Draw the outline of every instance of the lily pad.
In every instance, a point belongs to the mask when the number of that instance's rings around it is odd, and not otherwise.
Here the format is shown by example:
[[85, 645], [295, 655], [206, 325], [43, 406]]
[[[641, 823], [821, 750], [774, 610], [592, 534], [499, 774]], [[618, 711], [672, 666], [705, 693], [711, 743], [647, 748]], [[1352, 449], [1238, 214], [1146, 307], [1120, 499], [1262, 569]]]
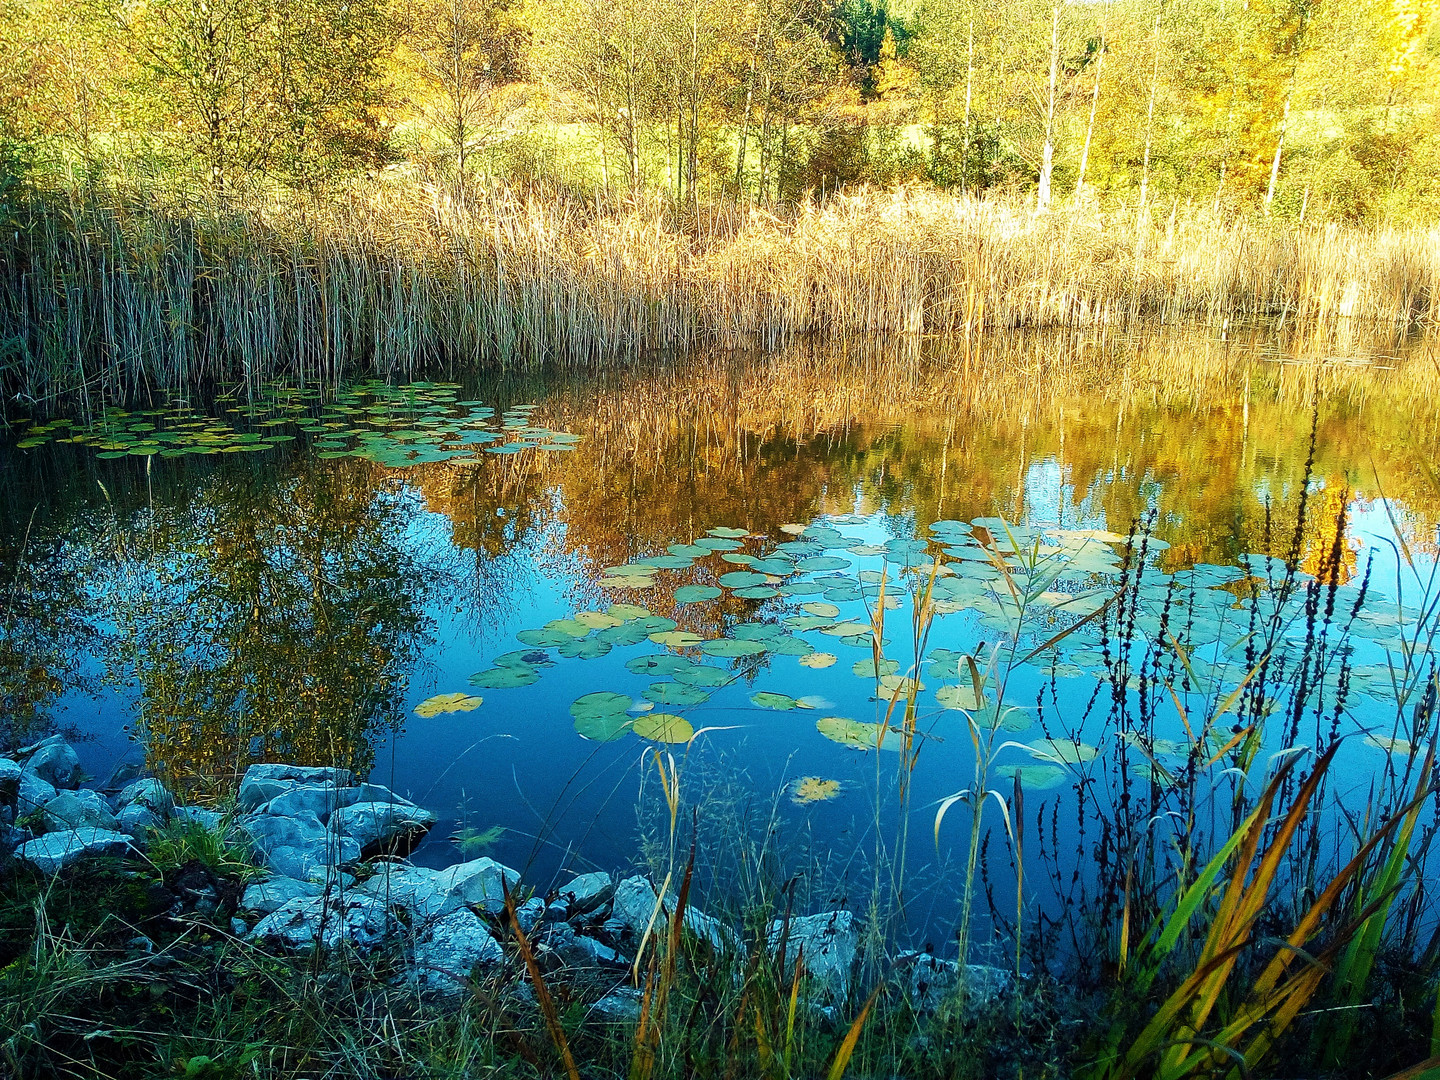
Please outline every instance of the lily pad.
[[839, 616], [841, 609], [836, 605], [826, 602], [815, 601], [801, 604], [801, 610], [812, 616], [821, 617], [828, 619], [833, 619]]
[[730, 527], [716, 527], [708, 530], [708, 534], [712, 536], [730, 539], [736, 539], [745, 537], [749, 535], [747, 530]]
[[457, 692], [429, 697], [412, 710], [418, 715], [427, 718], [442, 714], [473, 711], [483, 703], [483, 699], [477, 696]]
[[852, 667], [853, 674], [861, 677], [873, 679], [891, 675], [899, 671], [899, 661], [888, 658], [882, 658], [877, 662], [873, 657], [855, 663]]
[[666, 653], [667, 654], [651, 654], [634, 657], [626, 662], [627, 669], [637, 674], [672, 674], [684, 671], [695, 666], [692, 660]]
[[797, 700], [786, 694], [768, 691], [763, 691], [753, 694], [750, 698], [750, 702], [759, 708], [782, 711], [789, 711], [797, 707]]
[[817, 651], [799, 658], [799, 664], [807, 668], [818, 669], [827, 668], [834, 665], [838, 659], [836, 655], [826, 652]]
[[650, 634], [649, 639], [653, 642], [671, 648], [679, 649], [696, 647], [705, 640], [698, 635], [688, 631], [672, 630]]
[[527, 666], [508, 666], [504, 667], [496, 667], [471, 675], [468, 681], [473, 686], [487, 688], [510, 688], [530, 685], [539, 680], [539, 673], [535, 668]]
[[902, 744], [900, 734], [893, 726], [887, 730], [882, 741], [880, 734], [880, 725], [830, 715], [817, 721], [816, 728], [824, 737], [849, 748], [864, 751], [876, 749], [898, 750]]
[[657, 682], [651, 684], [645, 692], [646, 697], [657, 704], [676, 705], [685, 706], [699, 704], [708, 700], [710, 696], [709, 691], [696, 686], [678, 682]]
[[840, 781], [815, 777], [804, 777], [795, 781], [791, 786], [790, 797], [792, 802], [798, 805], [807, 805], [833, 799], [840, 793], [841, 788]]
[[768, 580], [765, 574], [748, 571], [734, 571], [723, 575], [718, 579], [721, 585], [731, 588], [742, 588], [766, 585]]
[[987, 702], [983, 695], [976, 696], [973, 685], [967, 682], [955, 685], [942, 686], [936, 693], [937, 702], [944, 708], [971, 711], [976, 711], [985, 707]]
[[611, 643], [597, 635], [584, 639], [572, 639], [558, 646], [557, 650], [562, 657], [573, 659], [593, 659], [606, 655], [612, 648]]
[[674, 680], [688, 685], [712, 688], [716, 688], [729, 684], [735, 677], [732, 673], [723, 669], [706, 665], [693, 665], [687, 668], [675, 671], [673, 675]]
[[1020, 765], [1010, 764], [997, 767], [996, 773], [1013, 779], [1018, 777], [1024, 787], [1039, 790], [1053, 789], [1060, 786], [1067, 780], [1067, 773], [1063, 769], [1051, 766], [1039, 765]]
[[722, 590], [714, 586], [694, 585], [687, 585], [676, 589], [674, 595], [675, 601], [680, 604], [688, 604], [713, 599], [722, 595]]
[[576, 719], [613, 715], [624, 715], [633, 703], [633, 699], [625, 694], [608, 691], [597, 691], [581, 696], [570, 705], [570, 714]]
[[637, 735], [648, 740], [669, 743], [687, 743], [694, 735], [694, 729], [688, 721], [681, 717], [667, 713], [651, 713], [633, 720], [631, 730]]
[[626, 621], [648, 617], [651, 613], [648, 608], [638, 605], [618, 602], [610, 604], [607, 610], [608, 614], [622, 620]]
[[732, 658], [760, 655], [768, 651], [765, 642], [728, 638], [706, 640], [700, 645], [701, 652], [713, 656]]

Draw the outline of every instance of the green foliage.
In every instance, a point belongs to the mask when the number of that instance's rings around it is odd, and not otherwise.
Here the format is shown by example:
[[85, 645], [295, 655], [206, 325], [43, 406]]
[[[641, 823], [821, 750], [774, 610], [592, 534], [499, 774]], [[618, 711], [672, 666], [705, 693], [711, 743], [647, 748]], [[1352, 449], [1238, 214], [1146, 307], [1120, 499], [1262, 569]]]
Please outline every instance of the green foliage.
[[227, 826], [212, 828], [198, 822], [173, 820], [150, 832], [147, 853], [150, 862], [162, 873], [175, 871], [193, 863], [199, 863], [217, 875], [245, 879], [264, 873], [253, 861], [248, 845]]

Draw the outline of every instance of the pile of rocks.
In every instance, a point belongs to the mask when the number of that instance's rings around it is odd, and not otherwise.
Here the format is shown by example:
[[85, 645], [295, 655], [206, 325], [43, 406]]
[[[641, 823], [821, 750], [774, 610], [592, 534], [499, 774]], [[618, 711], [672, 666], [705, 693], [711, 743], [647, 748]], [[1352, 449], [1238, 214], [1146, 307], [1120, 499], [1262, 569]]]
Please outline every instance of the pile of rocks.
[[[231, 931], [272, 948], [297, 952], [345, 945], [362, 951], [397, 947], [407, 959], [402, 979], [424, 994], [443, 996], [463, 993], [474, 974], [515, 963], [514, 930], [504, 907], [507, 890], [518, 905], [515, 918], [543, 972], [564, 977], [610, 973], [616, 982], [631, 964], [647, 932], [654, 932], [675, 909], [673, 892], [661, 904], [654, 884], [640, 875], [617, 881], [604, 872], [584, 873], [547, 894], [526, 896], [519, 872], [485, 857], [438, 869], [415, 865], [402, 858], [436, 822], [436, 815], [380, 785], [358, 781], [345, 769], [268, 764], [252, 765], [242, 778], [233, 815], [179, 804], [156, 778], [135, 779], [111, 798], [79, 786], [82, 774], [74, 749], [57, 736], [0, 759], [0, 847], [50, 875], [85, 857], [143, 851], [153, 830], [175, 820], [201, 823], [249, 846], [253, 859], [270, 873], [243, 890]], [[770, 947], [792, 967], [803, 955], [809, 1004], [834, 1015], [849, 1005], [861, 942], [855, 915], [841, 910], [775, 921], [770, 928]], [[934, 1007], [959, 977], [959, 965], [923, 953], [897, 958], [896, 974], [922, 1012]], [[685, 912], [685, 928], [703, 948], [737, 950], [742, 947], [734, 930], [690, 904]], [[636, 997], [622, 989], [606, 995], [596, 1007], [600, 1014], [625, 1020], [639, 1007]], [[966, 982], [993, 994], [1002, 988], [1004, 972], [972, 966]]]

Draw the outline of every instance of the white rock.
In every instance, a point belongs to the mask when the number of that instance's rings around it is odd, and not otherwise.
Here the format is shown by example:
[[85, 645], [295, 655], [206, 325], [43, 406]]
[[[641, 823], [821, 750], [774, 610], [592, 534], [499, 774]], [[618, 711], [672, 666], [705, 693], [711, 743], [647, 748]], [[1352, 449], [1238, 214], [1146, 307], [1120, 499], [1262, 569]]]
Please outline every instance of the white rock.
[[591, 1009], [593, 1015], [602, 1021], [612, 1023], [630, 1023], [638, 1020], [641, 1014], [642, 1004], [641, 990], [623, 986], [614, 990], [594, 1003]]
[[363, 850], [382, 850], [391, 851], [403, 846], [411, 846], [439, 820], [434, 813], [411, 804], [376, 802], [361, 802], [337, 809], [330, 817], [330, 827], [342, 836], [354, 839]]
[[290, 901], [303, 898], [319, 896], [324, 892], [324, 886], [318, 883], [277, 876], [247, 886], [241, 898], [240, 907], [262, 916], [269, 915]]
[[249, 767], [241, 780], [236, 804], [242, 812], [251, 811], [298, 786], [328, 784], [343, 787], [349, 786], [354, 779], [348, 770], [325, 767], [307, 767], [277, 764], [257, 764]]
[[[898, 959], [901, 964], [909, 963], [911, 967], [907, 982], [912, 1007], [920, 1014], [932, 1013], [955, 991], [959, 969], [958, 961], [941, 959], [924, 952], [912, 954], [902, 954]], [[965, 967], [966, 1010], [985, 1008], [1005, 994], [1013, 984], [1013, 973], [994, 966], [971, 964]]]
[[470, 905], [501, 904], [503, 900], [502, 879], [507, 883], [513, 893], [519, 883], [519, 873], [487, 857], [483, 857], [455, 865], [439, 872], [438, 880], [446, 891]]
[[131, 838], [119, 832], [94, 828], [80, 828], [72, 830], [51, 832], [21, 845], [17, 851], [18, 857], [33, 864], [44, 873], [53, 874], [85, 857], [98, 856], [122, 856], [131, 850]]
[[790, 919], [786, 935], [784, 920], [772, 921], [769, 932], [769, 941], [772, 951], [778, 949], [784, 939], [787, 970], [781, 977], [788, 979], [801, 948], [810, 988], [822, 1001], [843, 1004], [847, 999], [858, 951], [859, 937], [854, 916], [850, 911], [833, 911]]
[[[647, 879], [641, 876], [633, 876], [616, 885], [613, 899], [611, 919], [622, 924], [638, 939], [646, 930], [656, 906], [657, 891]], [[685, 926], [692, 933], [718, 950], [724, 948], [730, 936], [719, 921], [687, 903], [684, 919]], [[673, 891], [666, 894], [663, 915], [656, 915], [652, 934], [662, 928], [675, 909], [676, 899]]]
[[314, 816], [323, 821], [338, 808], [349, 804], [343, 799], [344, 791], [332, 783], [314, 784], [294, 784], [256, 809], [258, 813], [274, 816]]
[[305, 950], [317, 945], [329, 949], [348, 943], [362, 950], [373, 949], [398, 927], [383, 904], [371, 897], [350, 890], [344, 893], [290, 899], [261, 920], [249, 933], [252, 939], [278, 945], [289, 950]]
[[22, 774], [22, 769], [18, 763], [8, 758], [0, 757], [0, 805], [14, 806], [17, 800]]
[[119, 830], [133, 837], [141, 837], [164, 824], [163, 820], [155, 811], [140, 803], [131, 803], [123, 807], [116, 816]]
[[302, 847], [294, 846], [282, 846], [270, 849], [263, 857], [265, 865], [276, 873], [302, 880], [327, 880], [335, 876], [337, 866], [350, 864], [360, 860], [360, 850], [358, 844], [347, 838], [340, 838], [319, 846]]
[[74, 749], [58, 734], [20, 752], [25, 756], [23, 770], [58, 788], [74, 788], [78, 786], [81, 776], [78, 759]]
[[43, 817], [46, 831], [58, 831], [85, 827], [112, 830], [118, 829], [118, 821], [101, 795], [93, 790], [83, 789], [61, 792], [44, 804]]
[[199, 807], [185, 806], [175, 806], [172, 812], [172, 816], [175, 820], [200, 825], [208, 829], [219, 831], [223, 826], [224, 816], [222, 812]]
[[31, 773], [22, 773], [17, 793], [16, 807], [18, 815], [23, 815], [43, 808], [43, 806], [57, 795], [56, 787]]
[[429, 868], [390, 863], [380, 863], [375, 874], [357, 887], [360, 891], [408, 914], [412, 927], [428, 923], [463, 908], [465, 902], [440, 880], [442, 872]]
[[610, 875], [604, 872], [594, 872], [576, 876], [573, 880], [558, 890], [558, 899], [566, 904], [570, 917], [591, 912], [599, 908], [612, 899], [615, 893], [615, 885]]
[[175, 808], [174, 798], [159, 780], [154, 778], [143, 778], [135, 781], [124, 788], [116, 798], [115, 805], [118, 811], [129, 805], [140, 805], [146, 807], [160, 817], [168, 816]]
[[469, 910], [459, 910], [437, 920], [420, 935], [414, 950], [414, 977], [421, 990], [446, 995], [465, 993], [465, 981], [478, 966], [493, 967], [505, 963], [504, 951], [491, 935], [484, 922]]

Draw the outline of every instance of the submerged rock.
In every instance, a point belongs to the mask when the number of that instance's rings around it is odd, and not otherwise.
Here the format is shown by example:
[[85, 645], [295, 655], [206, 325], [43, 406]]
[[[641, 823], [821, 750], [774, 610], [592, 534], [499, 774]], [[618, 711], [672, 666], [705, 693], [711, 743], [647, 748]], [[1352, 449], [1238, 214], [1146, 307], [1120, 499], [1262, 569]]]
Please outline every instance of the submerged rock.
[[458, 910], [434, 922], [417, 939], [414, 949], [414, 978], [421, 990], [449, 996], [466, 992], [466, 981], [478, 966], [495, 967], [505, 963], [505, 951], [491, 935], [487, 926], [478, 916], [467, 910]]
[[785, 944], [786, 969], [781, 978], [789, 979], [798, 955], [803, 951], [804, 969], [808, 976], [808, 988], [824, 1003], [844, 1004], [848, 998], [850, 984], [858, 955], [859, 936], [854, 915], [850, 911], [840, 910], [789, 919], [788, 930], [784, 920], [774, 920], [769, 927], [769, 941], [772, 951]]
[[47, 831], [57, 831], [84, 827], [108, 830], [117, 830], [120, 824], [102, 797], [95, 791], [82, 789], [60, 793], [44, 804], [42, 817]]
[[17, 857], [34, 865], [45, 874], [53, 874], [83, 858], [95, 856], [122, 856], [132, 850], [131, 837], [119, 832], [91, 827], [51, 832], [22, 844], [17, 851]]
[[316, 945], [330, 950], [344, 943], [362, 950], [373, 949], [397, 929], [397, 924], [384, 905], [373, 898], [354, 891], [295, 898], [286, 901], [259, 922], [250, 932], [250, 938], [295, 951], [309, 949]]

